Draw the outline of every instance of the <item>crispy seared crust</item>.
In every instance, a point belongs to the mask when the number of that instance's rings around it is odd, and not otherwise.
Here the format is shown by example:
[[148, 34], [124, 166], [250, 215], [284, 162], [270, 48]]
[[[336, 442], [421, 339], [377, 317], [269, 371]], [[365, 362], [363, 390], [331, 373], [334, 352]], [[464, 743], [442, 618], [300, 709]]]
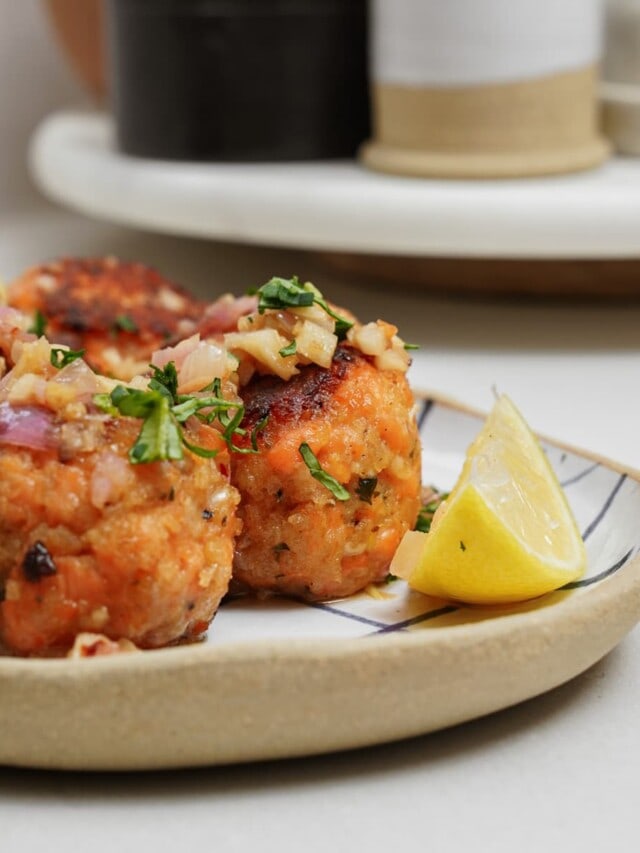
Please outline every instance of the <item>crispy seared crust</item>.
[[[378, 370], [356, 350], [341, 345], [329, 370], [310, 365], [287, 382], [271, 377], [256, 378], [243, 390], [248, 433], [268, 414], [268, 423], [258, 434], [259, 454], [233, 455], [232, 481], [241, 493], [239, 514], [244, 524], [236, 545], [234, 576], [236, 586], [258, 592], [278, 593], [310, 600], [334, 598], [352, 594], [373, 581], [383, 580], [402, 535], [414, 525], [420, 502], [420, 452], [413, 400], [403, 373]], [[346, 501], [337, 501], [327, 487], [312, 477], [299, 452], [300, 443], [307, 441], [324, 469], [346, 487], [351, 497]], [[376, 484], [369, 501], [358, 493], [363, 479]]]
[[303, 368], [302, 372], [285, 382], [274, 376], [264, 376], [255, 378], [242, 392], [245, 409], [245, 418], [242, 424], [250, 431], [268, 414], [270, 423], [259, 439], [259, 445], [268, 443], [270, 435], [280, 427], [285, 429], [292, 424], [321, 414], [331, 400], [336, 390], [352, 366], [366, 360], [357, 351], [346, 347], [338, 347], [329, 371], [314, 364]]
[[151, 268], [140, 263], [130, 263], [111, 258], [90, 259], [68, 258], [31, 268], [12, 284], [9, 290], [9, 304], [33, 316], [39, 310], [46, 320], [46, 335], [53, 343], [65, 343], [73, 349], [85, 349], [85, 359], [98, 371], [126, 379], [134, 362], [147, 362], [154, 350], [163, 346], [170, 339], [183, 338], [191, 334], [206, 305]]

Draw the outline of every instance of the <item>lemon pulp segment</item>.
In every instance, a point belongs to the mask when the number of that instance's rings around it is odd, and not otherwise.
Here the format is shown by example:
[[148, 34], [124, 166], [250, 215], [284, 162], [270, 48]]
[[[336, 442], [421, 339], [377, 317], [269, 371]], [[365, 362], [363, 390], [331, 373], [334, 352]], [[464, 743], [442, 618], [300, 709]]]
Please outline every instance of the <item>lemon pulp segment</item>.
[[394, 559], [390, 571], [407, 579], [411, 586], [427, 594], [473, 603], [506, 603], [539, 596], [581, 576], [586, 568], [586, 554], [578, 528], [559, 482], [537, 440], [509, 398], [501, 396], [469, 450], [460, 477], [449, 497], [436, 512], [429, 533], [407, 533]]

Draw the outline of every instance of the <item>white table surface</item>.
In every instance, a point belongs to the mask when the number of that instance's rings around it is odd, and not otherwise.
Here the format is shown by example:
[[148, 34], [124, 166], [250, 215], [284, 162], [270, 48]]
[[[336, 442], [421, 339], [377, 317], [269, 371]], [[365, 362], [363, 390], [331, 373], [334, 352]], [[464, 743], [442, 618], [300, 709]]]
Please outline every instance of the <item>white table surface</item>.
[[[422, 738], [346, 754], [250, 766], [134, 775], [76, 775], [0, 768], [0, 850], [4, 853], [66, 853], [73, 848], [99, 853], [184, 850], [247, 851], [387, 851], [389, 847], [438, 851], [637, 851], [640, 778], [640, 632], [636, 629], [612, 654], [585, 674], [555, 691], [494, 716]], [[357, 287], [336, 279], [315, 259], [294, 253], [149, 235], [85, 220], [41, 202], [27, 182], [21, 156], [30, 130], [46, 111], [78, 100], [78, 93], [48, 46], [36, 0], [0, 0], [3, 22], [0, 37], [0, 274], [9, 279], [30, 263], [56, 255], [113, 253], [150, 262], [204, 294], [243, 289], [275, 273], [308, 275], [335, 300], [356, 308], [365, 317], [383, 316], [397, 323], [408, 340], [421, 344], [412, 369], [413, 382], [485, 409], [491, 405], [493, 385], [511, 395], [537, 430], [640, 468], [640, 305], [595, 306], [483, 302], [434, 298], [420, 293]]]

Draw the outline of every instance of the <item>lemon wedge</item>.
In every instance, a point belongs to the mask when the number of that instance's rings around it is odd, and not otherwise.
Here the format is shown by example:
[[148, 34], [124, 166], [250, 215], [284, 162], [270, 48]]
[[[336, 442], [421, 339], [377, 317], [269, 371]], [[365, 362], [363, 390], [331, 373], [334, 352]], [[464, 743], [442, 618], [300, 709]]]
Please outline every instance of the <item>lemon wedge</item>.
[[540, 445], [521, 415], [509, 398], [503, 395], [499, 397], [483, 428], [469, 449], [459, 479], [449, 497], [437, 510], [428, 533], [413, 531], [405, 535], [392, 562], [391, 572], [406, 579], [410, 586], [426, 594], [470, 603], [497, 604], [524, 600], [542, 595], [580, 577], [586, 569], [586, 553], [578, 528], [561, 487]]

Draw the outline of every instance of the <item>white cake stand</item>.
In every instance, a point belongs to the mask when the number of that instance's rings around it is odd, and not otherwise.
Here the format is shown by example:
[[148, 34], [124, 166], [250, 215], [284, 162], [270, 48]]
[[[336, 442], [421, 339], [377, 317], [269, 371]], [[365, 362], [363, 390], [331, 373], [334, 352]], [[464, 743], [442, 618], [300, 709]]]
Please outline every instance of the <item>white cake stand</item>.
[[51, 116], [35, 131], [29, 159], [34, 180], [49, 197], [71, 208], [99, 218], [166, 233], [326, 251], [425, 257], [573, 259], [615, 259], [640, 257], [640, 160], [617, 158], [595, 171], [561, 177], [499, 181], [450, 181], [400, 178], [374, 173], [351, 161], [267, 164], [189, 163], [137, 159], [122, 155], [114, 148], [112, 120], [104, 114], [64, 113]]

